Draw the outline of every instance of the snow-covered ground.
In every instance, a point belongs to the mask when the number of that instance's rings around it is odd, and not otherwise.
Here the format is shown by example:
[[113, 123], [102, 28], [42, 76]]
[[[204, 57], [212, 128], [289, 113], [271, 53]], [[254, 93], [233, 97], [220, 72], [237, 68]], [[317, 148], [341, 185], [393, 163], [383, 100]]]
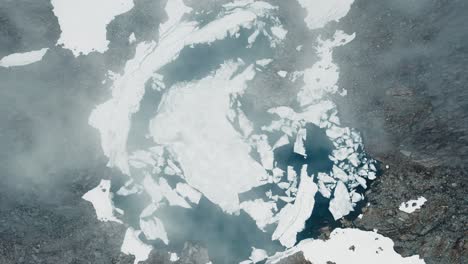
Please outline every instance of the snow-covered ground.
[[301, 251], [307, 261], [316, 264], [325, 264], [329, 263], [344, 264], [373, 264], [377, 263], [388, 264], [422, 264], [426, 262], [418, 257], [420, 256], [402, 257], [393, 249], [394, 244], [392, 240], [377, 233], [372, 231], [364, 231], [356, 229], [342, 229], [338, 228], [331, 233], [329, 240], [319, 240], [307, 239], [302, 241], [294, 247], [284, 252], [276, 254], [268, 259], [266, 263], [271, 264], [277, 263], [282, 259]]
[[117, 15], [124, 13], [132, 9], [134, 4], [132, 0], [102, 0], [98, 1], [90, 0], [71, 1], [63, 0], [52, 0], [53, 10], [58, 19], [60, 26], [62, 32], [57, 44], [62, 45], [66, 48], [71, 50], [76, 57], [81, 54], [86, 55], [94, 51], [104, 53], [108, 48], [109, 42], [106, 35], [107, 32], [106, 27]]

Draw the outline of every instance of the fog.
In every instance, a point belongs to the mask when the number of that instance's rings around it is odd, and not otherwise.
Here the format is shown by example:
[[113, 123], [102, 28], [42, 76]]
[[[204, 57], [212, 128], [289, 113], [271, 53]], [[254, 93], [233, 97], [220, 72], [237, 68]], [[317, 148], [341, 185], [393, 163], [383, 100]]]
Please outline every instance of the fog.
[[[98, 132], [88, 125], [88, 117], [94, 107], [109, 97], [109, 83], [102, 84], [109, 69], [120, 73], [126, 60], [133, 56], [135, 46], [128, 42], [128, 37], [133, 31], [138, 41], [157, 40], [157, 28], [167, 17], [162, 10], [165, 1], [136, 0], [132, 10], [115, 18], [108, 26], [109, 51], [104, 54], [92, 53], [88, 56], [74, 57], [72, 53], [54, 44], [58, 38], [59, 26], [46, 0], [29, 9], [24, 9], [33, 1], [3, 2], [0, 6], [0, 56], [29, 49], [51, 47], [42, 61], [31, 65], [6, 69], [0, 67], [0, 173], [3, 181], [1, 191], [6, 198], [4, 202], [14, 204], [19, 197], [30, 195], [41, 203], [59, 203], [65, 200], [71, 204], [76, 204], [83, 193], [96, 185], [101, 178], [113, 178], [113, 190], [123, 185], [125, 177], [115, 170], [104, 167], [107, 161], [102, 152]], [[272, 117], [264, 112], [269, 108], [281, 105], [296, 107], [294, 98], [302, 82], [293, 83], [281, 78], [275, 73], [279, 70], [298, 71], [311, 66], [316, 60], [314, 46], [319, 35], [328, 36], [339, 26], [336, 22], [319, 31], [308, 32], [303, 22], [304, 12], [295, 1], [288, 4], [284, 1], [271, 1], [281, 7], [281, 17], [289, 32], [283, 49], [271, 50], [265, 40], [248, 50], [242, 49], [246, 42], [247, 32], [238, 39], [227, 39], [209, 46], [200, 46], [183, 50], [179, 59], [162, 69], [166, 85], [199, 78], [216, 69], [218, 64], [227, 59], [241, 58], [249, 64], [256, 58], [270, 57], [275, 58], [271, 69], [258, 74], [249, 84], [244, 97], [240, 99], [247, 116], [257, 127], [270, 121]], [[255, 224], [244, 214], [237, 216], [225, 216], [219, 212], [219, 208], [205, 199], [196, 211], [184, 212], [177, 209], [161, 211], [161, 216], [174, 243], [168, 247], [180, 249], [185, 239], [208, 239], [214, 257], [232, 259], [249, 255], [247, 241], [254, 241], [260, 245], [268, 239], [264, 233], [252, 231]], [[146, 125], [156, 110], [160, 94], [148, 93], [145, 97], [140, 112], [136, 114], [129, 139], [129, 149], [144, 148], [148, 141], [143, 138], [147, 129]], [[431, 47], [421, 46], [393, 46], [386, 54], [378, 54], [383, 66], [391, 67], [402, 62], [395, 54], [401, 57], [422, 56], [435, 52], [440, 47]], [[419, 16], [427, 11], [426, 1], [396, 1], [393, 7], [406, 15]], [[126, 216], [130, 226], [148, 201], [147, 197], [130, 197], [131, 201], [116, 197], [129, 210]], [[185, 1], [195, 9], [216, 9], [220, 2], [202, 1]], [[308, 43], [303, 50], [292, 55], [289, 51], [304, 42]], [[237, 240], [240, 247], [228, 247], [225, 240]], [[376, 131], [385, 130], [384, 125], [374, 122]], [[354, 61], [345, 61], [343, 68], [352, 67]], [[276, 249], [277, 243], [269, 242], [268, 249]], [[43, 20], [28, 16], [32, 14], [47, 17]], [[346, 28], [351, 34], [359, 28]], [[448, 29], [440, 34], [455, 34]], [[347, 54], [353, 54], [353, 48], [348, 48]], [[396, 35], [392, 40], [398, 43], [399, 39]], [[203, 68], [198, 65], [200, 61], [204, 62]], [[384, 82], [379, 86], [390, 86]], [[354, 121], [350, 118], [351, 127]], [[202, 237], [209, 232], [210, 236]]]

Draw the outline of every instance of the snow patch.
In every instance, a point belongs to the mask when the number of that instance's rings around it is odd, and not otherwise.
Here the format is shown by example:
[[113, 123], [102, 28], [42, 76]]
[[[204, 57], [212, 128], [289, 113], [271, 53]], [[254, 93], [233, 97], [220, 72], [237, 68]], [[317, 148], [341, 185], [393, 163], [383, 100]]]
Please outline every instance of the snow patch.
[[302, 0], [298, 0], [301, 6], [307, 10], [307, 15], [305, 19], [304, 19], [309, 29], [314, 29], [321, 28], [331, 21], [338, 21], [348, 13], [354, 0], [330, 0], [322, 1]]
[[108, 49], [109, 42], [106, 37], [107, 32], [105, 27], [118, 15], [124, 13], [132, 9], [134, 5], [132, 0], [99, 0], [101, 1], [89, 0], [72, 1], [64, 0], [51, 0], [53, 7], [53, 13], [57, 16], [60, 26], [62, 32], [57, 44], [63, 44], [65, 48], [70, 49], [76, 57], [81, 54], [86, 55], [93, 51], [104, 52]]
[[121, 252], [128, 255], [135, 255], [134, 264], [138, 264], [140, 261], [144, 261], [148, 258], [152, 248], [151, 246], [144, 243], [138, 237], [142, 232], [138, 230], [134, 230], [133, 228], [128, 228], [125, 234], [124, 240], [121, 247]]
[[307, 239], [302, 241], [294, 247], [284, 252], [276, 254], [268, 259], [266, 263], [271, 264], [277, 263], [283, 259], [298, 252], [303, 252], [304, 258], [312, 263], [322, 264], [331, 263], [341, 264], [358, 263], [365, 264], [386, 263], [391, 264], [395, 263], [402, 264], [425, 264], [424, 260], [420, 259], [418, 255], [407, 257], [403, 257], [393, 250], [394, 243], [391, 239], [371, 231], [364, 231], [350, 228], [346, 229], [337, 228], [330, 235], [330, 239], [325, 241], [321, 240]]
[[83, 199], [92, 203], [94, 208], [96, 212], [97, 219], [104, 222], [113, 221], [119, 223], [123, 223], [114, 216], [114, 208], [112, 200], [112, 194], [110, 193], [111, 181], [109, 180], [101, 180], [99, 185], [94, 188], [86, 193], [82, 197]]
[[17, 53], [11, 54], [2, 58], [0, 61], [0, 67], [10, 67], [23, 66], [31, 64], [42, 60], [43, 56], [45, 55], [48, 50], [48, 48], [43, 48], [43, 49], [21, 53]]
[[421, 209], [421, 208], [427, 201], [427, 199], [426, 198], [421, 196], [417, 199], [413, 200], [410, 200], [406, 202], [401, 203], [400, 207], [399, 205], [399, 210], [400, 210], [409, 214], [410, 214], [416, 211], [417, 210]]

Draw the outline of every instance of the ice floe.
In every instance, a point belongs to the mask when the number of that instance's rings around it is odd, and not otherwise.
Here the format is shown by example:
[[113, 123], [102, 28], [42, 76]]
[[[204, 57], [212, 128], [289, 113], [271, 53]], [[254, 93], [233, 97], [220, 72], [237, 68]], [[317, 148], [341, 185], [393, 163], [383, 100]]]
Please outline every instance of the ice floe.
[[279, 240], [281, 244], [287, 247], [292, 247], [296, 242], [297, 233], [303, 230], [305, 226], [305, 222], [311, 215], [315, 202], [315, 195], [318, 189], [312, 178], [307, 175], [307, 167], [305, 164], [301, 170], [301, 179], [297, 194], [293, 204], [288, 204], [284, 207], [281, 210], [278, 214], [278, 224], [272, 236], [272, 240]]
[[276, 203], [272, 202], [266, 202], [261, 199], [257, 199], [255, 200], [251, 200], [243, 202], [240, 205], [241, 209], [245, 211], [248, 214], [255, 220], [257, 225], [259, 229], [264, 230], [266, 226], [275, 222], [274, 214], [277, 210]]

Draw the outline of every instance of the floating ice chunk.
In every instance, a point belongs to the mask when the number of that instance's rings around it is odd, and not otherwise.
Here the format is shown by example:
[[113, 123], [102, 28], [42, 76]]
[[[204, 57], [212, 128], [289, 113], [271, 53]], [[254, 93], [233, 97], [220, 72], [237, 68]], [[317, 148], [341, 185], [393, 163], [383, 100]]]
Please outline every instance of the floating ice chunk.
[[347, 14], [350, 9], [351, 5], [355, 0], [336, 0], [318, 1], [302, 0], [298, 0], [301, 6], [307, 10], [307, 15], [304, 19], [309, 29], [315, 29], [320, 28], [324, 26], [329, 22], [334, 21], [338, 21]]
[[256, 63], [258, 65], [264, 67], [271, 63], [274, 60], [270, 59], [260, 59], [262, 60], [257, 60]]
[[329, 138], [334, 139], [341, 137], [345, 134], [346, 134], [349, 129], [350, 128], [344, 128], [336, 126], [332, 126], [326, 130], [326, 134]]
[[[178, 206], [186, 208], [191, 208], [191, 206], [187, 203], [185, 199], [180, 196], [176, 191], [171, 188], [166, 179], [160, 177], [159, 182], [160, 186], [163, 194], [168, 201], [171, 206]], [[197, 198], [195, 197], [191, 197], [195, 199]]]
[[146, 207], [144, 208], [140, 215], [140, 218], [144, 218], [148, 217], [152, 215], [156, 212], [159, 207], [159, 204], [151, 203]]
[[401, 264], [425, 264], [424, 260], [420, 259], [418, 255], [414, 255], [409, 257], [403, 257], [393, 250], [394, 244], [391, 239], [371, 231], [364, 231], [357, 229], [346, 229], [336, 228], [330, 235], [329, 240], [311, 239], [307, 239], [302, 241], [294, 247], [284, 252], [278, 253], [266, 260], [266, 264], [272, 264], [280, 262], [281, 260], [298, 252], [303, 252], [304, 258], [311, 263], [323, 264], [328, 263], [344, 264], [357, 263], [366, 264], [387, 263], [392, 264], [396, 263]]
[[336, 159], [342, 161], [340, 160], [344, 160], [355, 151], [351, 148], [342, 147], [335, 150], [333, 150], [333, 155]]
[[310, 216], [314, 207], [315, 201], [314, 197], [318, 189], [312, 178], [307, 175], [307, 165], [303, 165], [301, 172], [301, 178], [299, 187], [294, 204], [288, 204], [284, 207], [281, 210], [277, 215], [279, 219], [278, 224], [272, 236], [272, 240], [279, 240], [281, 244], [287, 247], [292, 247], [296, 242], [296, 237], [297, 233], [303, 230], [305, 226], [305, 222]]
[[284, 171], [281, 169], [276, 167], [274, 168], [273, 168], [272, 172], [274, 177], [280, 177], [280, 178], [284, 176]]
[[140, 218], [140, 227], [143, 232], [145, 236], [148, 240], [155, 240], [159, 239], [167, 245], [168, 245], [169, 242], [165, 228], [162, 221], [158, 218], [154, 216], [149, 219]]
[[57, 18], [60, 25], [61, 34], [57, 44], [63, 44], [65, 48], [70, 49], [76, 57], [81, 53], [86, 55], [93, 51], [101, 52], [105, 52], [108, 48], [107, 32], [106, 27], [117, 15], [124, 13], [132, 9], [134, 5], [132, 0], [99, 0], [101, 1], [89, 0], [72, 1], [62, 0], [52, 0], [53, 11]]
[[242, 202], [240, 206], [242, 210], [243, 210], [252, 217], [255, 221], [259, 229], [263, 231], [265, 227], [269, 224], [273, 223], [275, 220], [273, 216], [275, 211], [277, 210], [275, 202], [266, 202], [261, 199], [257, 199], [255, 200]]
[[274, 36], [275, 36], [279, 39], [283, 40], [287, 34], [289, 32], [281, 26], [273, 26], [275, 27], [271, 27], [271, 30]]
[[128, 228], [125, 234], [124, 240], [121, 248], [121, 252], [128, 255], [135, 255], [134, 264], [138, 264], [140, 261], [144, 261], [148, 258], [152, 248], [151, 246], [144, 243], [138, 237], [142, 231], [136, 230], [132, 228]]
[[354, 167], [358, 167], [361, 162], [359, 158], [358, 157], [357, 153], [353, 153], [347, 157], [349, 161]]
[[251, 139], [255, 145], [257, 151], [260, 156], [260, 159], [263, 166], [266, 170], [271, 170], [273, 169], [274, 157], [273, 151], [271, 147], [268, 142], [268, 139], [266, 135], [253, 135]]
[[146, 175], [143, 181], [143, 186], [152, 199], [153, 203], [159, 203], [165, 197], [171, 206], [178, 206], [186, 208], [191, 208], [191, 207], [184, 198], [181, 197], [176, 191], [171, 188], [167, 182], [167, 180], [163, 178], [159, 178], [159, 183], [156, 182], [150, 175]]
[[331, 191], [334, 186], [335, 186], [336, 180], [324, 173], [318, 173], [317, 180], [318, 178], [318, 187], [319, 191], [322, 195], [322, 196], [326, 198], [330, 198], [331, 196]]
[[306, 152], [304, 144], [305, 144], [307, 132], [306, 129], [300, 129], [297, 134], [296, 137], [296, 139], [294, 145], [294, 152], [303, 156], [306, 157]]
[[110, 194], [111, 180], [101, 180], [99, 185], [94, 188], [86, 193], [82, 197], [83, 199], [92, 203], [94, 208], [96, 212], [97, 219], [104, 222], [113, 221], [119, 223], [123, 223], [114, 216], [114, 210], [111, 193]]
[[365, 189], [367, 189], [367, 184], [365, 179], [359, 176], [355, 176], [356, 181]]
[[250, 258], [250, 259], [253, 263], [257, 263], [262, 261], [269, 257], [266, 251], [262, 249], [258, 249], [254, 247], [252, 247], [252, 252]]
[[318, 190], [322, 196], [326, 198], [330, 198], [331, 196], [331, 192], [330, 188], [327, 187], [324, 183], [320, 181], [319, 183], [318, 181]]
[[151, 198], [154, 203], [158, 203], [164, 198], [161, 188], [157, 183], [150, 175], [146, 175], [143, 181], [143, 186], [147, 194], [148, 193], [149, 194]]
[[329, 174], [323, 173], [318, 173], [318, 177], [317, 175], [318, 180], [326, 184], [335, 184], [336, 182], [337, 181], [328, 175]]
[[297, 51], [301, 51], [303, 47], [303, 45], [298, 45], [296, 48]]
[[297, 176], [296, 172], [292, 166], [288, 166], [287, 169], [287, 178], [289, 182], [292, 182], [296, 180]]
[[288, 203], [290, 203], [294, 201], [295, 199], [296, 198], [285, 196], [279, 196], [279, 200], [280, 199], [285, 202]]
[[140, 192], [140, 189], [138, 185], [134, 184], [132, 184], [132, 181], [130, 181], [120, 188], [116, 193], [117, 194], [122, 196], [126, 196]]
[[427, 200], [426, 198], [422, 196], [415, 200], [410, 200], [406, 202], [401, 203], [400, 207], [399, 205], [399, 210], [400, 210], [409, 214], [414, 212], [417, 210], [418, 210], [424, 205]]
[[336, 179], [338, 179], [343, 182], [347, 182], [349, 179], [349, 177], [347, 173], [343, 170], [335, 165], [333, 165], [332, 169], [333, 173], [333, 177]]
[[260, 31], [259, 30], [255, 30], [254, 33], [251, 34], [248, 39], [248, 43], [249, 43], [248, 47], [251, 47], [252, 45], [255, 41], [260, 33]]
[[356, 203], [362, 200], [363, 198], [364, 197], [360, 194], [353, 191], [351, 195], [351, 199], [352, 203]]
[[42, 60], [43, 56], [45, 55], [48, 50], [48, 48], [43, 48], [43, 49], [21, 53], [17, 53], [11, 54], [2, 58], [0, 61], [0, 67], [8, 67], [23, 66], [31, 64]]
[[283, 70], [279, 71], [277, 73], [280, 77], [285, 78], [286, 77], [288, 72]]
[[169, 160], [168, 158], [167, 163], [170, 169], [171, 168], [175, 173], [175, 174], [180, 175], [184, 174], [183, 173], [181, 169], [170, 159]]
[[336, 186], [334, 192], [334, 196], [332, 200], [330, 201], [329, 210], [333, 216], [335, 220], [337, 220], [348, 214], [352, 211], [354, 210], [351, 202], [349, 193], [346, 187], [343, 182], [339, 181]]
[[181, 195], [191, 201], [192, 203], [197, 204], [198, 204], [201, 198], [201, 193], [196, 190], [189, 185], [184, 183], [177, 183], [176, 187], [176, 191]]

